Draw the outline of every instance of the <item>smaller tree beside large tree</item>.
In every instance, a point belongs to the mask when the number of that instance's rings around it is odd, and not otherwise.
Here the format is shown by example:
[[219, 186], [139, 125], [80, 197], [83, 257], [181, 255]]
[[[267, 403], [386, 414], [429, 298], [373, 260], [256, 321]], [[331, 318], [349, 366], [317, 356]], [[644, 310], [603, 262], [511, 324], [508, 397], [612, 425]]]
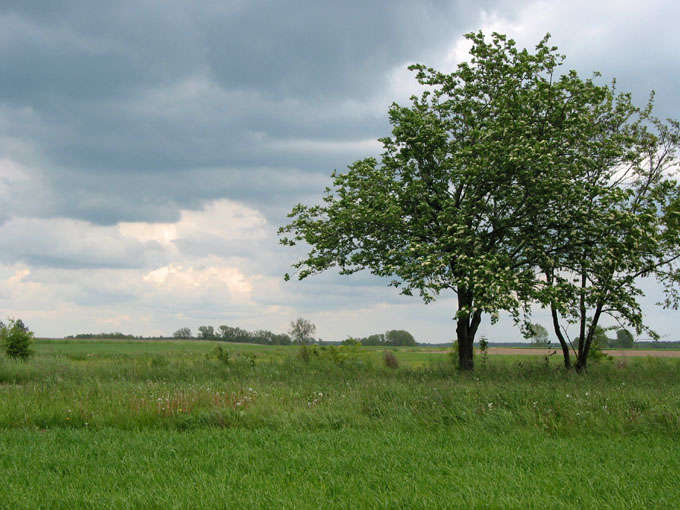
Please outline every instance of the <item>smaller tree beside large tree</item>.
[[[645, 324], [639, 299], [643, 294], [639, 284], [642, 277], [654, 275], [666, 291], [665, 305], [677, 308], [680, 277], [677, 264], [680, 259], [680, 188], [674, 178], [678, 170], [677, 150], [680, 143], [680, 127], [676, 121], [661, 122], [651, 115], [651, 101], [645, 109], [634, 108], [628, 95], [616, 95], [606, 87], [605, 94], [593, 112], [589, 130], [595, 151], [581, 151], [583, 158], [571, 166], [572, 185], [564, 187], [549, 216], [545, 215], [536, 222], [542, 244], [541, 278], [537, 280], [538, 300], [551, 309], [554, 331], [562, 347], [566, 368], [572, 367], [570, 352], [573, 348], [576, 370], [586, 370], [590, 347], [601, 338], [600, 320], [607, 315], [635, 329], [639, 335], [643, 330], [656, 339], [656, 333]], [[566, 333], [568, 324], [576, 327], [570, 346]]]

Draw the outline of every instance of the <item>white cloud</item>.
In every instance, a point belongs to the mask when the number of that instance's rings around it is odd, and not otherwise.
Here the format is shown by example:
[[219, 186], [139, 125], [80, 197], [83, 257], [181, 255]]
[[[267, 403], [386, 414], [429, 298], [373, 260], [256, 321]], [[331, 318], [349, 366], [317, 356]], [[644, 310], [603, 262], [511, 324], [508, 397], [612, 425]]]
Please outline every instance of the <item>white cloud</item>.
[[211, 287], [224, 287], [231, 295], [241, 298], [248, 298], [253, 289], [253, 285], [238, 268], [219, 264], [197, 267], [171, 264], [151, 271], [144, 276], [143, 280], [157, 288], [172, 292], [184, 292], [195, 289], [204, 290]]

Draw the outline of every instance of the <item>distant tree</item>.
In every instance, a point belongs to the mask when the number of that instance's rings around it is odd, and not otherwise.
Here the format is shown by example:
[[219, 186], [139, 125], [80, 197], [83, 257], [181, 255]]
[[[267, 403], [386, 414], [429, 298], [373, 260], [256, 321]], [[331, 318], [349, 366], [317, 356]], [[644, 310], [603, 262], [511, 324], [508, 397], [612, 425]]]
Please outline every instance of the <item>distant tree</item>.
[[629, 330], [625, 329], [618, 329], [616, 332], [616, 337], [615, 343], [616, 347], [629, 348], [633, 347], [635, 343], [634, 338], [632, 334]]
[[527, 338], [530, 339], [532, 344], [541, 345], [548, 345], [548, 333], [547, 329], [538, 323], [533, 323], [535, 324], [530, 324], [527, 328]]
[[173, 333], [173, 337], [175, 338], [184, 339], [190, 339], [192, 335], [191, 332], [190, 328], [186, 327], [182, 327]]
[[610, 340], [608, 337], [604, 328], [600, 326], [596, 326], [595, 331], [593, 337], [593, 341], [600, 349], [605, 348], [609, 346]]
[[216, 337], [214, 329], [212, 326], [201, 326], [198, 328], [202, 339], [215, 339]]
[[33, 341], [33, 333], [26, 327], [21, 319], [17, 319], [9, 318], [8, 325], [0, 329], [0, 343], [5, 350], [7, 356], [14, 359], [26, 360], [32, 356], [34, 352], [29, 348]]
[[290, 323], [289, 333], [294, 343], [301, 344], [308, 344], [314, 341], [312, 336], [316, 330], [316, 326], [311, 322], [303, 318], [299, 318]]
[[[601, 326], [597, 325], [594, 329], [592, 343], [600, 349], [607, 348], [613, 340], [608, 337], [605, 329]], [[578, 350], [580, 347], [581, 340], [578, 335], [574, 340], [574, 348]]]
[[415, 346], [416, 342], [412, 334], [407, 331], [403, 330], [390, 330], [385, 333], [385, 344], [392, 346]]
[[373, 334], [361, 340], [362, 345], [367, 346], [375, 346], [384, 345], [386, 341], [384, 334]]
[[347, 338], [341, 342], [341, 345], [351, 346], [362, 345], [362, 343], [358, 340], [352, 337]]

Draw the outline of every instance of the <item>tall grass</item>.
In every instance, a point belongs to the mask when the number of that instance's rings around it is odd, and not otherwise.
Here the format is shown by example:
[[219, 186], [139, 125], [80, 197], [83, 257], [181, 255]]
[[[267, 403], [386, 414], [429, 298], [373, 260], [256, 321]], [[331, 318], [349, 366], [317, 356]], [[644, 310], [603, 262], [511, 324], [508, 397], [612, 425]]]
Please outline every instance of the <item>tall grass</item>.
[[203, 348], [195, 351], [145, 353], [129, 352], [40, 352], [31, 363], [1, 359], [0, 364], [0, 428], [78, 428], [161, 429], [230, 428], [286, 430], [321, 430], [342, 428], [418, 430], [454, 427], [474, 427], [496, 432], [512, 429], [540, 430], [559, 435], [590, 435], [662, 433], [673, 438], [680, 437], [680, 364], [678, 360], [650, 358], [594, 365], [586, 375], [573, 374], [541, 359], [491, 357], [484, 369], [473, 373], [460, 373], [442, 356], [422, 367], [403, 364], [397, 369], [385, 367], [378, 352], [337, 362], [337, 358], [314, 357], [307, 363], [295, 357], [294, 350], [269, 352], [261, 348], [254, 365], [246, 358], [236, 356], [227, 366]]
[[425, 354], [397, 348], [398, 368], [385, 366], [380, 350], [367, 349], [362, 353], [320, 351], [304, 362], [294, 349], [219, 344], [231, 351], [227, 363], [214, 354], [215, 343], [169, 342], [37, 342], [37, 356], [28, 363], [0, 359], [0, 508], [24, 509], [97, 508], [598, 508], [673, 508], [680, 498], [676, 477], [680, 469], [680, 362], [672, 359], [642, 359], [608, 362], [592, 366], [586, 375], [565, 372], [556, 359], [490, 356], [484, 368], [472, 373], [459, 373], [442, 354]]

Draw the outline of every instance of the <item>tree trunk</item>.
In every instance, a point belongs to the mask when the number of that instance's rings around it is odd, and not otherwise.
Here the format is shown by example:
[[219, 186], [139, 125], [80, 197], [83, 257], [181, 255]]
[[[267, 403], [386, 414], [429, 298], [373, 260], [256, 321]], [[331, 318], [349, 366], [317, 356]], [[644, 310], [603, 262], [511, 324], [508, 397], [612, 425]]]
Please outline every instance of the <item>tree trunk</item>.
[[[555, 333], [561, 346], [563, 355], [564, 365], [567, 370], [571, 370], [570, 347], [561, 330], [559, 322], [559, 315], [553, 301], [551, 304], [551, 311], [553, 327]], [[545, 270], [546, 280], [552, 287], [554, 280], [554, 275], [553, 270]]]
[[598, 303], [596, 307], [595, 312], [586, 337], [580, 339], [580, 346], [576, 366], [576, 371], [580, 373], [585, 372], [587, 368], [587, 362], [596, 327], [597, 327], [603, 306], [603, 303]]
[[565, 368], [569, 371], [572, 367], [570, 357], [569, 346], [560, 329], [559, 320], [558, 316], [557, 311], [554, 306], [551, 306], [552, 319], [554, 331], [560, 343], [562, 349]]
[[[459, 370], [473, 370], [474, 366], [473, 349], [474, 338], [478, 327], [481, 321], [481, 311], [477, 310], [470, 315], [464, 316], [457, 319], [457, 325], [456, 329], [458, 345], [459, 365]], [[458, 300], [459, 310], [464, 307], [468, 309], [472, 308], [472, 296], [470, 292], [458, 289]]]

